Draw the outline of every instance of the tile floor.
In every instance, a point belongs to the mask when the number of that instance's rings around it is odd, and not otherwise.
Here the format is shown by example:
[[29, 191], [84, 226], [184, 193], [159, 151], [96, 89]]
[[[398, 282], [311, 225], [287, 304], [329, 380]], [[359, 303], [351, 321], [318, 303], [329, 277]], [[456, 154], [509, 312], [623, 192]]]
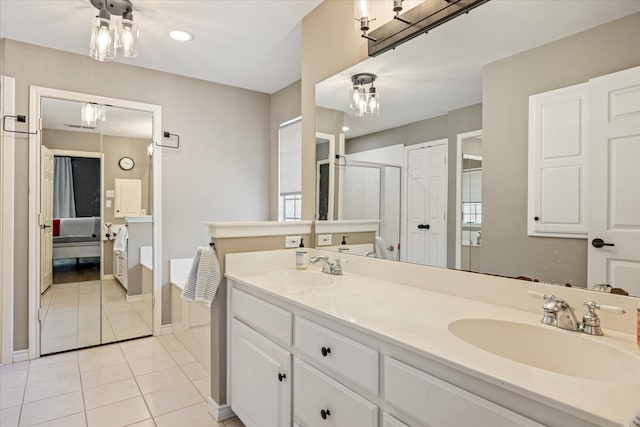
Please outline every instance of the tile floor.
[[45, 354], [117, 341], [151, 334], [152, 326], [152, 308], [151, 295], [145, 295], [135, 302], [128, 302], [125, 289], [115, 280], [104, 280], [102, 284], [102, 319], [100, 307], [100, 280], [59, 284], [54, 284], [42, 295], [41, 304], [43, 311], [43, 319], [41, 333], [41, 354]]
[[218, 423], [208, 414], [207, 401], [210, 391], [210, 377], [173, 335], [164, 335], [43, 357], [32, 361], [0, 366], [0, 427], [27, 426], [61, 426], [65, 427], [86, 426], [116, 427], [120, 426], [197, 427], [216, 426], [223, 427], [245, 427], [237, 418]]

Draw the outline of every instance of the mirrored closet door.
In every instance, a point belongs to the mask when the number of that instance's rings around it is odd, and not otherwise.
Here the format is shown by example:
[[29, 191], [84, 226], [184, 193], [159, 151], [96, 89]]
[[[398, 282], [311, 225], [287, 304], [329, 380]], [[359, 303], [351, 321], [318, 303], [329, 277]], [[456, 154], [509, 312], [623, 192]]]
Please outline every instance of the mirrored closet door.
[[145, 336], [152, 334], [153, 268], [153, 221], [152, 143], [153, 113], [91, 103], [43, 97], [41, 101], [42, 130], [41, 134], [40, 179], [41, 208], [40, 233], [41, 250], [40, 269], [40, 355], [48, 354]]

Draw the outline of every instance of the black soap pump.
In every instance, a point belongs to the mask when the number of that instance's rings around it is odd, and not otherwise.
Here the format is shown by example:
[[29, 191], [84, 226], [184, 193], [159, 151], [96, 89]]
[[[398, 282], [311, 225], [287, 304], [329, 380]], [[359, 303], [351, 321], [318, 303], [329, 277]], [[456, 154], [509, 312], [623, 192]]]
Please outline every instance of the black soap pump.
[[303, 270], [307, 269], [308, 265], [308, 249], [304, 247], [303, 239], [301, 237], [299, 247], [296, 251], [296, 269]]
[[349, 248], [347, 245], [346, 238], [350, 236], [342, 236], [342, 240], [340, 245], [338, 249], [339, 253], [349, 253]]

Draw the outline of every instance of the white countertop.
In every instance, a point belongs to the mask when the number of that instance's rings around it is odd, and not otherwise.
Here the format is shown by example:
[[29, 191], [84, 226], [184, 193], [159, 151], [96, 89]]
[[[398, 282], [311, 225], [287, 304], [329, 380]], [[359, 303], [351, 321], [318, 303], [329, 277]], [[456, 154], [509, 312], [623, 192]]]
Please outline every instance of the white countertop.
[[[540, 315], [515, 309], [368, 277], [346, 273], [345, 276], [330, 276], [331, 284], [307, 284], [290, 281], [277, 282], [264, 276], [265, 271], [245, 271], [241, 268], [234, 270], [232, 264], [227, 263], [227, 277], [288, 302], [359, 329], [398, 346], [529, 398], [604, 425], [627, 425], [633, 414], [640, 410], [640, 385], [611, 383], [568, 376], [515, 362], [482, 350], [455, 337], [448, 329], [448, 325], [455, 320], [469, 318], [485, 318], [511, 321], [539, 326]], [[633, 336], [608, 329], [604, 337], [580, 336], [586, 340], [593, 340], [622, 349], [640, 358]], [[308, 270], [319, 270], [319, 265], [312, 265]], [[573, 332], [558, 330], [559, 333], [577, 334]], [[608, 363], [601, 359], [592, 363]], [[554, 351], [551, 347], [539, 351]]]

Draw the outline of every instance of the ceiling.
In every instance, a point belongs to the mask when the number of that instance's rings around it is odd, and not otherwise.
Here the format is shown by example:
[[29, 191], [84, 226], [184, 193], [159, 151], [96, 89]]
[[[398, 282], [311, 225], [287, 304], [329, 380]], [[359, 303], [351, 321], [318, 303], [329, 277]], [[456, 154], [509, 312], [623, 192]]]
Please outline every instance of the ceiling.
[[[482, 69], [484, 65], [630, 14], [640, 11], [640, 0], [528, 0], [493, 0], [464, 15], [375, 58], [370, 58], [318, 84], [316, 88], [316, 103], [320, 106], [346, 112], [345, 124], [350, 128], [345, 137], [350, 138], [442, 115], [451, 110], [482, 102]], [[375, 85], [381, 100], [380, 116], [372, 117], [355, 117], [349, 108], [351, 76], [362, 71], [379, 75]], [[630, 39], [630, 43], [639, 43]]]
[[81, 121], [81, 108], [85, 104], [81, 102], [50, 98], [42, 98], [41, 106], [43, 121], [42, 125], [43, 129], [51, 129], [87, 133], [143, 139], [149, 141], [152, 137], [153, 113], [146, 111], [142, 111], [110, 106], [105, 106], [105, 121], [97, 121], [95, 128], [83, 127]]
[[[273, 93], [300, 79], [301, 19], [322, 2], [319, 0], [132, 0], [134, 8], [134, 21], [140, 29], [139, 57], [131, 59], [119, 57], [115, 61], [124, 63], [267, 93]], [[0, 0], [0, 37], [7, 38], [79, 54], [88, 54], [90, 23], [97, 11], [88, 0]], [[179, 42], [169, 38], [168, 32], [177, 29], [191, 32], [196, 38], [189, 42]]]

